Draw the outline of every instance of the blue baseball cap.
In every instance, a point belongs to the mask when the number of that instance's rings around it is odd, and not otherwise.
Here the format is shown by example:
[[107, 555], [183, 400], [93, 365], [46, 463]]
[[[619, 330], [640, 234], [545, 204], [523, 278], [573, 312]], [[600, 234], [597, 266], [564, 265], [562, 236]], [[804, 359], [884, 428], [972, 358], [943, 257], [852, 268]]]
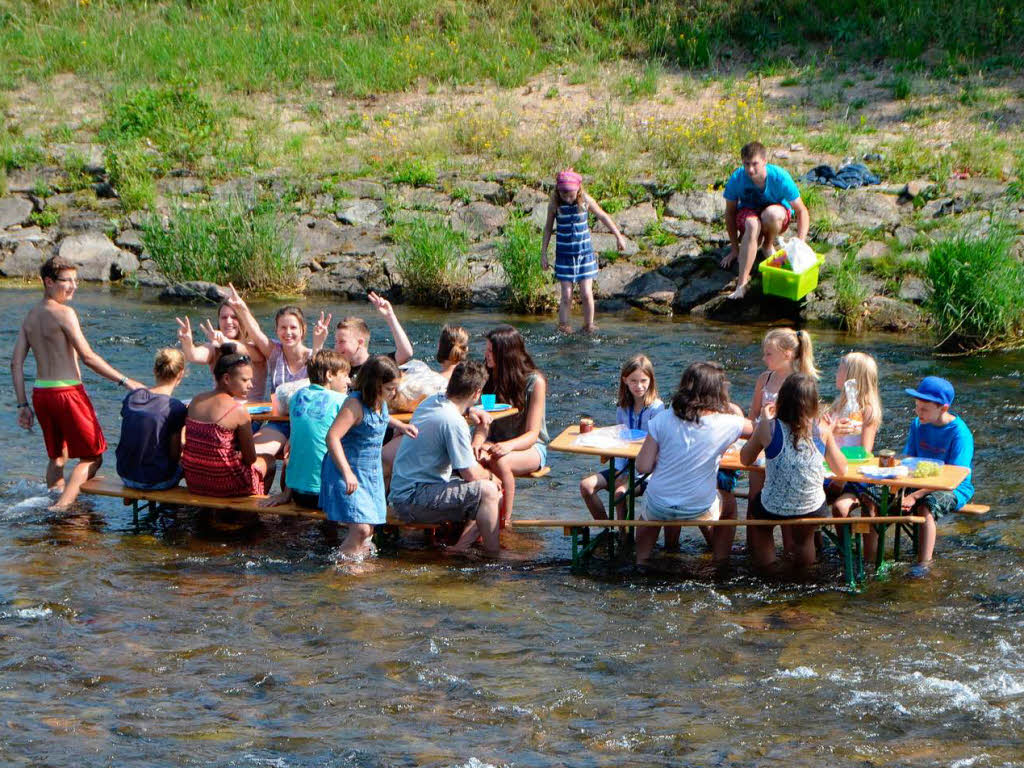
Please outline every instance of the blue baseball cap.
[[955, 396], [954, 388], [948, 380], [935, 376], [928, 376], [923, 379], [916, 389], [906, 388], [905, 392], [915, 398], [936, 403], [942, 406], [948, 406], [952, 404]]

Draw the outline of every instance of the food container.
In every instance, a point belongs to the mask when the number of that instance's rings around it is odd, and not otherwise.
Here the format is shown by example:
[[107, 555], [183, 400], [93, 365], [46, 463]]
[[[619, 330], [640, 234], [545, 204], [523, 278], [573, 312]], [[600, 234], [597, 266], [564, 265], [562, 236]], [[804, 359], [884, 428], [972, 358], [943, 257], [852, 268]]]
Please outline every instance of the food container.
[[592, 431], [594, 427], [594, 421], [592, 418], [584, 417], [580, 421], [580, 433], [588, 433]]
[[880, 467], [893, 467], [897, 466], [896, 451], [884, 449], [876, 452]]

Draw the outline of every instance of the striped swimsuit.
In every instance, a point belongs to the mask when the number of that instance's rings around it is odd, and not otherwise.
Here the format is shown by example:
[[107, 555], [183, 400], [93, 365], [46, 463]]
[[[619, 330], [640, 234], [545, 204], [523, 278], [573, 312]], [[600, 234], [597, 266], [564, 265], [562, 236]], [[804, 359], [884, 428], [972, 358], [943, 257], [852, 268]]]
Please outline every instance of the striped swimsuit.
[[596, 277], [598, 273], [598, 266], [592, 245], [588, 221], [588, 212], [573, 204], [559, 206], [556, 216], [556, 248], [555, 271], [556, 279], [575, 283]]

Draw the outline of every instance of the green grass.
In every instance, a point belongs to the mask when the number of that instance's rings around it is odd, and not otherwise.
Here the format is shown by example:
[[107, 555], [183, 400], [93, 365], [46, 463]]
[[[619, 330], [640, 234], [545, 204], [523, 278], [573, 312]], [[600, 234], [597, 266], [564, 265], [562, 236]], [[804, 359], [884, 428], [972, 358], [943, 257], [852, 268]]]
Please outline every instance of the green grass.
[[656, 62], [652, 62], [645, 67], [640, 74], [629, 74], [620, 79], [615, 90], [623, 98], [628, 101], [637, 101], [641, 99], [650, 99], [657, 95], [658, 83], [662, 70], [661, 66]]
[[994, 225], [987, 237], [973, 239], [964, 235], [938, 243], [932, 248], [927, 268], [927, 276], [932, 285], [932, 294], [927, 306], [934, 320], [941, 348], [956, 351], [971, 351], [1024, 345], [1024, 271], [1024, 266], [1012, 253], [1014, 238], [1012, 229]]
[[845, 327], [854, 331], [858, 330], [863, 319], [862, 305], [868, 296], [868, 291], [863, 282], [860, 267], [853, 253], [845, 256], [835, 271], [834, 280], [834, 285], [836, 297], [836, 309]]
[[407, 89], [424, 80], [427, 84], [493, 81], [503, 86], [517, 86], [549, 65], [571, 64], [584, 69], [596, 62], [627, 58], [667, 61], [688, 68], [708, 68], [724, 51], [739, 48], [761, 65], [778, 67], [780, 47], [794, 47], [794, 60], [856, 62], [869, 56], [914, 63], [926, 49], [941, 52], [949, 62], [985, 65], [1010, 61], [1024, 46], [1024, 7], [1016, 0], [965, 0], [956, 4], [934, 0], [822, 0], [810, 6], [800, 0], [779, 0], [769, 13], [752, 13], [748, 3], [654, 1], [624, 4], [621, 0], [534, 0], [529, 3], [446, 0], [395, 0], [389, 3], [344, 0], [266, 0], [262, 2], [169, 0], [148, 3], [107, 0], [68, 2], [8, 1], [0, 13], [0, 86], [10, 87], [22, 77], [41, 79], [66, 71], [133, 86], [173, 83], [186, 71], [202, 85], [219, 84], [229, 90], [269, 90], [299, 87], [314, 81], [333, 83], [340, 93], [356, 96]]
[[173, 281], [203, 280], [223, 284], [231, 282], [241, 289], [260, 291], [293, 291], [302, 287], [302, 281], [292, 249], [290, 222], [276, 203], [263, 202], [251, 210], [236, 200], [225, 204], [210, 203], [196, 208], [177, 208], [172, 211], [166, 228], [157, 216], [149, 216], [142, 227], [142, 241], [162, 273]]
[[541, 268], [540, 261], [541, 236], [527, 219], [515, 218], [504, 228], [504, 236], [498, 248], [499, 259], [506, 277], [508, 308], [515, 312], [534, 313], [550, 311], [556, 304], [550, 274]]
[[396, 264], [403, 288], [403, 296], [412, 303], [450, 308], [465, 305], [469, 296], [470, 275], [465, 258], [469, 243], [464, 235], [451, 229], [446, 223], [424, 218], [417, 218], [407, 224], [392, 227], [392, 234], [399, 247]]

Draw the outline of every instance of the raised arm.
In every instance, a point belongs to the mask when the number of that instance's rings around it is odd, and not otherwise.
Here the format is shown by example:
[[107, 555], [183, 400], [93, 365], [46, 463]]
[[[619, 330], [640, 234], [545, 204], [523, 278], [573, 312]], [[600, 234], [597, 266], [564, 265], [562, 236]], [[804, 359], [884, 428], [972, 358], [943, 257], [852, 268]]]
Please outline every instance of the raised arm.
[[263, 332], [248, 306], [238, 293], [233, 284], [229, 284], [229, 294], [226, 301], [234, 310], [239, 322], [248, 338], [264, 357], [269, 358], [273, 348], [273, 343]]
[[204, 344], [196, 346], [194, 342], [190, 319], [187, 315], [184, 320], [180, 318], [175, 318], [178, 328], [178, 337], [182, 352], [187, 362], [206, 365], [213, 361], [213, 352], [209, 346]]
[[100, 355], [93, 351], [81, 330], [76, 313], [69, 309], [61, 314], [60, 325], [82, 362], [99, 375], [110, 380], [120, 386], [124, 386], [129, 390], [144, 388], [143, 384], [129, 378], [106, 362]]
[[27, 398], [24, 375], [24, 365], [30, 347], [24, 326], [22, 326], [15, 344], [10, 365], [18, 407], [18, 424], [25, 429], [31, 429], [33, 422], [33, 413]]
[[384, 317], [390, 329], [395, 345], [395, 362], [400, 365], [413, 358], [413, 346], [396, 316], [391, 302], [372, 291], [368, 295], [369, 300]]

